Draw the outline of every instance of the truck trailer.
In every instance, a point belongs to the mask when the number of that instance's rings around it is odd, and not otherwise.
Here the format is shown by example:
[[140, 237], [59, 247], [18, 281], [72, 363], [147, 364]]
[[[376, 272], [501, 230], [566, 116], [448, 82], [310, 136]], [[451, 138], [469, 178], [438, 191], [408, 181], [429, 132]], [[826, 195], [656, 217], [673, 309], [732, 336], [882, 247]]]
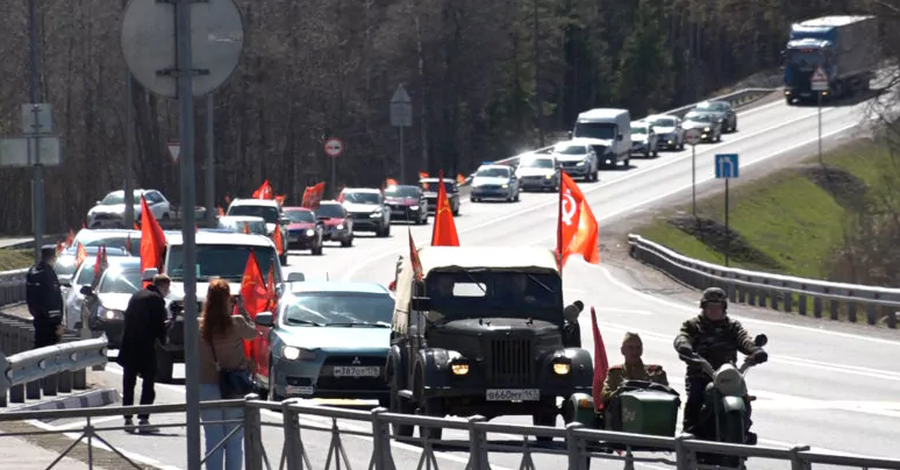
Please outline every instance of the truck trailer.
[[[880, 60], [880, 53], [877, 22], [875, 16], [827, 16], [792, 24], [786, 48], [782, 53], [784, 60], [784, 94], [787, 104], [808, 101], [815, 101], [821, 96], [823, 100], [830, 98], [838, 99], [850, 95], [855, 91], [868, 90]], [[812, 91], [811, 79], [816, 70], [821, 67], [828, 79], [828, 91]]]

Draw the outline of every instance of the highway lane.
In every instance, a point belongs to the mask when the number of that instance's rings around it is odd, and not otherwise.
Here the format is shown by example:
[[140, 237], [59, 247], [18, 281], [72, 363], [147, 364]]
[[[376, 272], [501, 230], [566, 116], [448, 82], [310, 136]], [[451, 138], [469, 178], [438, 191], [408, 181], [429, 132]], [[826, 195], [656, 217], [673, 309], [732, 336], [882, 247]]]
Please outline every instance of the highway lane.
[[[746, 325], [753, 331], [766, 331], [771, 341], [772, 362], [750, 372], [750, 386], [758, 394], [756, 427], [764, 441], [805, 442], [825, 448], [890, 455], [889, 440], [897, 441], [897, 423], [885, 402], [896, 399], [896, 377], [882, 372], [898, 371], [889, 359], [900, 345], [893, 341], [871, 344], [864, 340], [758, 321]], [[673, 383], [679, 380], [681, 367], [671, 350], [671, 338], [680, 323], [691, 314], [695, 302], [663, 305], [613, 282], [621, 272], [607, 277], [602, 270], [574, 261], [566, 268], [567, 300], [578, 298], [604, 309], [601, 313], [609, 357], [616, 361], [618, 340], [625, 328], [644, 333], [647, 360], [662, 363], [670, 372]], [[740, 113], [740, 132], [724, 136], [721, 144], [698, 146], [698, 180], [710, 177], [712, 156], [715, 152], [740, 152], [743, 166], [753, 161], [759, 164], [785, 150], [816, 137], [816, 113], [814, 108], [788, 108], [779, 101]], [[664, 153], [652, 160], [634, 160], [630, 171], [603, 171], [599, 182], [582, 185], [598, 218], [605, 220], [652, 203], [669, 193], [682, 191], [690, 181], [690, 150], [676, 153]], [[456, 221], [462, 244], [520, 243], [552, 247], [556, 214], [554, 194], [523, 194], [520, 203], [471, 204], [466, 200]], [[330, 272], [330, 277], [387, 283], [392, 279], [395, 256], [407, 252], [406, 227], [397, 224], [390, 239], [358, 238], [354, 249], [326, 248], [324, 257], [291, 256], [291, 266], [314, 275]], [[121, 434], [115, 439], [126, 448], [172, 465], [184, 465], [183, 439], [158, 438], [165, 445], [148, 445], [149, 438]], [[861, 110], [857, 108], [824, 108], [823, 115], [824, 134], [837, 133], [856, 122]], [[183, 402], [182, 386], [163, 386], [158, 402]], [[355, 463], [366, 464], [370, 452], [356, 438], [349, 449]], [[519, 456], [492, 455], [492, 464], [507, 468], [518, 468]], [[442, 468], [462, 468], [462, 452], [440, 457]], [[402, 449], [394, 453], [399, 465], [415, 465], [416, 452]], [[418, 245], [427, 244], [431, 226], [411, 228]], [[858, 396], [869, 408], [863, 411], [846, 411], [854, 407], [830, 400], [852, 400]], [[562, 464], [560, 457], [535, 456], [538, 467]], [[275, 448], [281, 443], [279, 431], [266, 433], [267, 446]], [[877, 423], [883, 440], [862, 439]], [[799, 368], [787, 362], [789, 357], [795, 361], [819, 361]], [[731, 310], [746, 316], [757, 315], [750, 309], [736, 307]], [[467, 439], [463, 433], [447, 432], [447, 439]], [[530, 423], [528, 418], [505, 418], [505, 422]], [[588, 329], [584, 330], [586, 348], [593, 343]], [[326, 446], [325, 435], [312, 440]], [[878, 380], [879, 373], [889, 378]]]

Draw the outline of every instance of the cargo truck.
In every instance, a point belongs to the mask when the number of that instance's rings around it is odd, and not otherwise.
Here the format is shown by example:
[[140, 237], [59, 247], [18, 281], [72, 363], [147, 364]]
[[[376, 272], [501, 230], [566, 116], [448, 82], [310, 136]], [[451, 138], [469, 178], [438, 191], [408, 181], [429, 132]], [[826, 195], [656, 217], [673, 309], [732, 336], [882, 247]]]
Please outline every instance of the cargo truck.
[[[847, 97], [855, 91], [868, 90], [880, 60], [877, 22], [874, 16], [827, 16], [793, 24], [786, 47], [782, 52], [784, 63], [784, 95], [788, 105], [806, 101], [817, 101], [820, 92], [823, 99]], [[828, 91], [812, 91], [811, 78], [820, 67], [827, 77]]]

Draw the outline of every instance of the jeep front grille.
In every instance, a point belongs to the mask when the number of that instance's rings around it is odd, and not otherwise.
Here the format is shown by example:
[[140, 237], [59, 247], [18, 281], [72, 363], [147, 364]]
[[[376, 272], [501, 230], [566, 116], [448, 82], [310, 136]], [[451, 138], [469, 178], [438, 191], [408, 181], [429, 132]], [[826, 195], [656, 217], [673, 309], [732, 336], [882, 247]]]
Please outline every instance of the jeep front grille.
[[529, 339], [495, 339], [490, 341], [489, 375], [488, 380], [491, 387], [510, 387], [529, 386], [533, 385], [534, 358], [532, 352], [532, 345]]

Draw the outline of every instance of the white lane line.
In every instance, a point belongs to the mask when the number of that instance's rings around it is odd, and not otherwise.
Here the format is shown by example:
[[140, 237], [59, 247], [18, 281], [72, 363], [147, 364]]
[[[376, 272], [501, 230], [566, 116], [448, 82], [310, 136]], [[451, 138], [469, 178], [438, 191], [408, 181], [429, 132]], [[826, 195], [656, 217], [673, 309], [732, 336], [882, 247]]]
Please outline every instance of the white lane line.
[[647, 316], [651, 316], [655, 315], [654, 312], [643, 310], [623, 308], [609, 307], [592, 307], [598, 312], [622, 313], [629, 314], [634, 314]]
[[[896, 347], [900, 346], [900, 342], [881, 338], [835, 331], [827, 329], [802, 326], [772, 321], [754, 319], [728, 314], [733, 318], [737, 319], [743, 323], [754, 324], [789, 329], [811, 333], [837, 337]], [[696, 314], [699, 310], [695, 307], [691, 307], [683, 303], [664, 299], [636, 290], [631, 286], [615, 278], [606, 267], [582, 263], [594, 269], [599, 269], [609, 281], [618, 287], [628, 291], [637, 296], [664, 306]]]
[[[682, 154], [673, 157], [660, 164], [637, 169], [607, 182], [589, 186], [581, 190], [585, 195], [610, 186], [618, 184], [649, 172], [655, 171], [686, 160], [692, 157], [691, 152], [682, 152]], [[818, 115], [815, 111], [794, 119], [747, 134], [743, 134], [718, 144], [705, 146], [699, 151], [698, 156], [710, 153], [721, 147], [769, 133], [775, 129], [780, 129], [787, 125], [812, 118]], [[533, 212], [558, 204], [554, 199], [525, 209], [507, 214], [493, 219], [489, 221], [459, 230], [459, 234], [467, 233]], [[361, 261], [342, 275], [343, 280], [351, 280], [362, 268], [380, 260], [395, 257], [397, 253], [389, 252]], [[784, 104], [780, 102], [776, 102], [769, 105], [748, 110], [748, 113], [757, 110], [766, 109], [771, 106]], [[828, 108], [821, 111], [823, 115], [841, 108]], [[772, 155], [777, 155], [791, 149], [804, 145], [808, 145], [809, 141]], [[854, 124], [845, 128], [854, 128], [858, 124]], [[821, 136], [824, 138], [831, 134]], [[667, 197], [673, 193], [662, 196]], [[811, 142], [819, 139], [815, 138]]]
[[[120, 446], [116, 446], [116, 450], [129, 459], [137, 463], [145, 465], [162, 470], [182, 470], [181, 468], [165, 464], [149, 457], [126, 450]], [[65, 427], [57, 427], [38, 420], [27, 420], [29, 424], [47, 431], [59, 431], [65, 429]], [[104, 450], [113, 453], [115, 452], [108, 446], [96, 440], [92, 440], [92, 447]], [[64, 432], [59, 435], [65, 436], [73, 441], [78, 440], [82, 434], [81, 432]], [[82, 442], [86, 445], [86, 439]]]

